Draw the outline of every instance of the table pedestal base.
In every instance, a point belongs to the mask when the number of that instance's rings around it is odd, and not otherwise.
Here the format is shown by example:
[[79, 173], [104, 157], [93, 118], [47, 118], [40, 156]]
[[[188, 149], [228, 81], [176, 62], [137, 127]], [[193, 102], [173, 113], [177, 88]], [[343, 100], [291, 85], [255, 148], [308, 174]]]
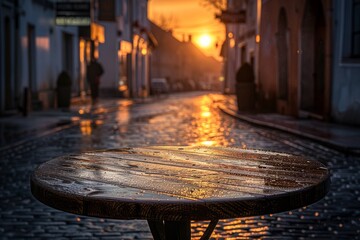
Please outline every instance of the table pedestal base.
[[[191, 240], [191, 236], [190, 221], [148, 221], [148, 224], [150, 228], [152, 234], [154, 238], [154, 240]], [[204, 234], [200, 239], [201, 240], [208, 240], [210, 237], [214, 229], [217, 224], [218, 220], [212, 220], [208, 226]]]

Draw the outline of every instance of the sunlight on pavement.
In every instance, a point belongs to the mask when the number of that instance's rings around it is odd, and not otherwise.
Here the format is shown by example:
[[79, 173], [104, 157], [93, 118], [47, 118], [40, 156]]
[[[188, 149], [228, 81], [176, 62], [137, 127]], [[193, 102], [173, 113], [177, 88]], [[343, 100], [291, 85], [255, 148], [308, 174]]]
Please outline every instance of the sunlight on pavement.
[[71, 116], [71, 120], [72, 122], [76, 122], [80, 121], [80, 117], [76, 116], [72, 117]]
[[80, 128], [82, 135], [87, 136], [91, 135], [92, 131], [92, 125], [91, 127], [92, 121], [90, 120], [81, 120], [80, 123]]
[[116, 120], [118, 125], [124, 125], [129, 124], [131, 116], [130, 113], [129, 107], [125, 106], [124, 107], [120, 107], [122, 108], [118, 110], [120, 110], [116, 116]]
[[85, 136], [89, 136], [93, 133], [93, 129], [100, 125], [103, 125], [104, 123], [104, 121], [100, 119], [95, 120], [87, 119], [82, 119], [84, 120], [80, 120], [80, 130], [82, 135]]
[[[259, 236], [265, 236], [269, 235], [269, 227], [262, 222], [257, 221], [252, 217], [248, 217], [250, 218], [230, 219], [221, 220], [223, 227], [220, 229], [216, 228], [211, 236], [211, 239], [224, 239], [228, 240], [235, 239], [251, 239], [256, 238]], [[192, 223], [193, 232], [193, 236], [199, 238], [206, 229], [208, 222], [200, 221], [196, 221]], [[241, 236], [241, 238], [238, 237]]]
[[194, 120], [192, 121], [191, 125], [197, 127], [194, 129], [194, 133], [196, 136], [196, 142], [191, 145], [198, 146], [196, 145], [205, 146], [215, 146], [219, 145], [226, 146], [229, 144], [226, 138], [224, 128], [218, 128], [221, 124], [221, 119], [212, 99], [208, 96], [203, 96], [194, 104], [198, 110], [193, 112], [193, 116]]

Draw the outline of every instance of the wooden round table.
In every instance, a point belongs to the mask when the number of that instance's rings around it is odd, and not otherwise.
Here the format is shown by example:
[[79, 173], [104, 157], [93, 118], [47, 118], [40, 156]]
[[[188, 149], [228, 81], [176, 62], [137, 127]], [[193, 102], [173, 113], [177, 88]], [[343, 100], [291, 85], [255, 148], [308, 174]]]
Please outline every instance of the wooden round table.
[[56, 158], [41, 165], [35, 170], [31, 178], [31, 192], [38, 200], [51, 207], [71, 213], [96, 217], [118, 219], [147, 219], [154, 239], [165, 239], [178, 240], [191, 239], [190, 220], [212, 220], [201, 239], [209, 238], [219, 219], [233, 218], [260, 215], [281, 212], [302, 207], [318, 201], [328, 192], [330, 184], [329, 170], [321, 163], [298, 156], [280, 153], [255, 150], [245, 150], [237, 148], [211, 147], [188, 147], [164, 146], [159, 147], [124, 148], [120, 149], [89, 152]]

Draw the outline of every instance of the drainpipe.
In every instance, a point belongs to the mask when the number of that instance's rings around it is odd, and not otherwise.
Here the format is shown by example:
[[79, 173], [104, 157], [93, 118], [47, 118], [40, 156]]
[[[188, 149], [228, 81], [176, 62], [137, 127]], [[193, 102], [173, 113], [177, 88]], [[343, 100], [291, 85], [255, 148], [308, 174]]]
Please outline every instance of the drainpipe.
[[133, 22], [133, 0], [128, 0], [129, 6], [129, 18], [130, 36], [130, 40], [132, 45], [131, 58], [130, 65], [129, 78], [130, 81], [128, 82], [129, 92], [129, 97], [132, 98], [134, 97], [133, 91], [134, 77], [134, 66], [135, 62], [134, 59], [134, 55], [133, 42], [134, 38], [133, 33], [134, 35]]
[[[0, 96], [0, 117], [3, 110], [3, 101], [2, 99], [4, 94], [2, 89], [3, 89], [2, 85], [3, 83], [3, 79], [2, 74], [3, 76], [2, 56], [4, 55], [2, 51], [2, 36], [0, 39]], [[1, 28], [3, 28], [3, 24], [1, 24], [0, 27], [0, 33], [3, 33], [4, 30]], [[1, 9], [0, 11], [0, 17], [1, 21], [3, 20], [2, 11]], [[2, 0], [0, 0], [1, 7], [2, 7]]]
[[22, 92], [20, 88], [21, 84], [20, 85], [21, 73], [22, 73], [21, 68], [21, 59], [20, 52], [21, 54], [20, 48], [21, 50], [20, 37], [20, 18], [22, 13], [22, 9], [21, 9], [19, 4], [19, 0], [15, 0], [14, 2], [15, 10], [15, 22], [14, 20], [15, 29], [14, 38], [15, 36], [14, 58], [15, 56], [14, 63], [15, 63], [14, 70], [15, 68], [14, 77], [14, 86], [15, 102], [15, 106], [20, 109], [23, 108], [23, 113], [25, 116], [25, 111], [29, 111], [28, 110], [24, 108], [28, 108], [26, 104], [22, 106], [21, 99], [23, 93]]

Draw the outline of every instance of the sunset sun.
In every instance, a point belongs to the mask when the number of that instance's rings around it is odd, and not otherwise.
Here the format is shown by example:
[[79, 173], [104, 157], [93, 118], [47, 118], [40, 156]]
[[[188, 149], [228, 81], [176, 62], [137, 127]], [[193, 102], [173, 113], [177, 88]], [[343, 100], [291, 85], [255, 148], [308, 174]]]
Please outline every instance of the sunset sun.
[[212, 42], [212, 40], [211, 36], [207, 34], [204, 34], [200, 36], [197, 40], [197, 44], [202, 48], [209, 48]]

